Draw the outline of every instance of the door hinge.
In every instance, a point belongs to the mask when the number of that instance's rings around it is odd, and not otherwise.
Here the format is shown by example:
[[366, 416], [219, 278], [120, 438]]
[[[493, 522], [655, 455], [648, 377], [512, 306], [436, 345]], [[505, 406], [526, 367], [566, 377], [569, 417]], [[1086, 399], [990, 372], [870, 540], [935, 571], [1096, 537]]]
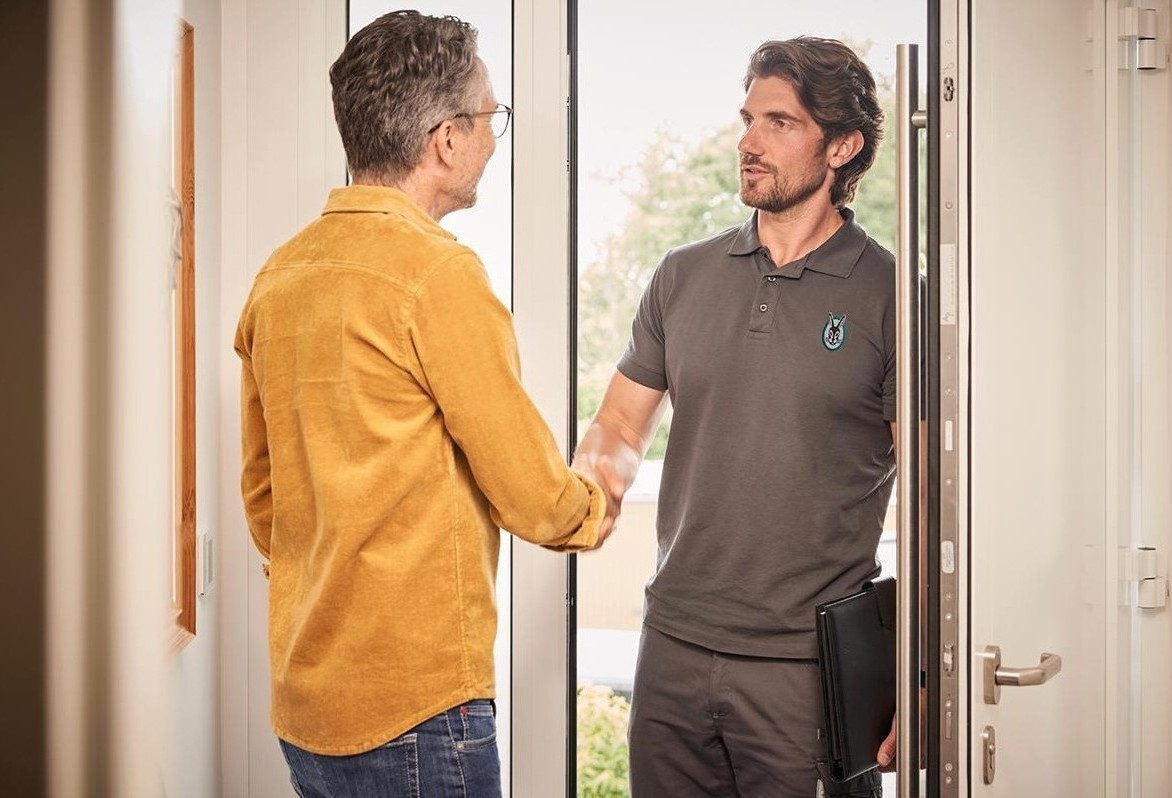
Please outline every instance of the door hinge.
[[1165, 554], [1154, 547], [1143, 546], [1125, 551], [1125, 581], [1136, 584], [1133, 605], [1142, 609], [1158, 609], [1167, 606], [1169, 590], [1167, 560]]
[[1168, 55], [1166, 45], [1159, 39], [1159, 17], [1156, 9], [1132, 7], [1119, 8], [1119, 38], [1121, 45], [1120, 69], [1159, 70], [1167, 67]]

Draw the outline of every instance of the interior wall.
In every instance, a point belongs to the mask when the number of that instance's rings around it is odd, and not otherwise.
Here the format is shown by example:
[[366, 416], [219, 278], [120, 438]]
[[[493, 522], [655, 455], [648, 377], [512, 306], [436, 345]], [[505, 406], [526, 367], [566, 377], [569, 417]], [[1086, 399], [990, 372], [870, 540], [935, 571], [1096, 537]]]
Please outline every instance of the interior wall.
[[[166, 744], [165, 645], [168, 630], [171, 511], [170, 356], [170, 219], [166, 201], [170, 162], [169, 77], [178, 5], [169, 0], [53, 0], [50, 10], [48, 163], [46, 303], [30, 303], [24, 313], [46, 308], [45, 353], [46, 514], [47, 687], [49, 795], [158, 796]], [[23, 63], [14, 74], [35, 81], [36, 63]], [[26, 736], [30, 730], [6, 723]]]
[[4, 266], [0, 270], [0, 361], [6, 390], [0, 392], [0, 505], [4, 508], [5, 557], [0, 558], [0, 628], [4, 629], [4, 654], [0, 658], [0, 701], [5, 719], [0, 736], [0, 795], [40, 795], [45, 789], [45, 572], [45, 400], [44, 335], [46, 324], [46, 203], [49, 21], [45, 5], [35, 0], [6, 0], [0, 7], [0, 96], [5, 97], [4, 121], [0, 126], [0, 238], [4, 243]]
[[93, 744], [96, 754], [88, 765], [108, 769], [108, 794], [133, 798], [158, 795], [166, 748], [165, 641], [170, 613], [173, 448], [171, 421], [171, 294], [170, 215], [166, 200], [171, 161], [171, 67], [175, 46], [178, 0], [108, 0], [94, 22], [99, 29], [105, 19], [110, 34], [109, 79], [108, 161], [95, 157], [94, 168], [108, 171], [93, 199], [96, 224], [103, 224], [94, 261], [84, 264], [99, 269], [104, 316], [94, 320], [93, 338], [103, 345], [98, 355], [101, 414], [93, 421], [101, 437], [94, 449], [92, 498], [97, 526], [93, 531], [98, 546], [86, 564], [95, 570], [96, 613], [89, 624], [98, 661], [105, 663], [106, 683], [93, 687], [102, 702], [96, 708]]
[[183, 0], [182, 18], [194, 28], [195, 72], [195, 172], [196, 385], [196, 430], [197, 542], [205, 538], [211, 543], [210, 572], [212, 578], [205, 594], [197, 598], [196, 636], [169, 664], [168, 685], [171, 726], [164, 781], [167, 798], [201, 798], [218, 794], [220, 779], [220, 720], [219, 659], [220, 655], [219, 582], [215, 577], [219, 542], [218, 517], [221, 484], [217, 472], [219, 467], [220, 321], [221, 215], [221, 3], [217, 0]]
[[105, 160], [108, 137], [97, 132], [108, 128], [106, 92], [106, 69], [95, 66], [106, 61], [108, 30], [91, 24], [91, 4], [86, 0], [55, 0], [52, 5], [48, 74], [50, 78], [48, 200], [46, 377], [46, 473], [53, 475], [46, 496], [47, 597], [46, 627], [48, 744], [49, 750], [47, 793], [54, 796], [78, 795], [102, 775], [90, 767], [93, 705], [98, 701], [89, 683], [97, 677], [86, 608], [94, 594], [88, 554], [95, 547], [90, 491], [91, 451], [97, 441], [97, 358], [89, 356], [98, 344], [87, 345], [101, 301], [91, 287], [97, 280], [95, 256], [97, 232], [106, 228], [93, 222], [92, 196], [99, 192], [98, 151]]

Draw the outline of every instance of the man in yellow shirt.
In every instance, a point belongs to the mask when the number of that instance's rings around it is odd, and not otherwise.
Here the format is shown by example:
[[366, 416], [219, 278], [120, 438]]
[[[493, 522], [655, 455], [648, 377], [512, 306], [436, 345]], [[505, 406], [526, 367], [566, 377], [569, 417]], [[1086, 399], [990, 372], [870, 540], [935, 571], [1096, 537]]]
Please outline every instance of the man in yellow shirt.
[[469, 796], [483, 798], [501, 794], [495, 737], [492, 647], [496, 629], [494, 589], [500, 529], [561, 552], [596, 547], [609, 532], [613, 520], [598, 486], [568, 469], [550, 433], [522, 388], [511, 316], [493, 294], [480, 259], [437, 224], [448, 212], [474, 205], [477, 183], [512, 110], [497, 103], [471, 26], [451, 17], [437, 18], [403, 10], [381, 17], [354, 36], [330, 71], [334, 108], [354, 185], [332, 191], [322, 215], [273, 253], [258, 275], [241, 317], [235, 345], [242, 360], [243, 497], [252, 539], [269, 563], [272, 722], [300, 796]]

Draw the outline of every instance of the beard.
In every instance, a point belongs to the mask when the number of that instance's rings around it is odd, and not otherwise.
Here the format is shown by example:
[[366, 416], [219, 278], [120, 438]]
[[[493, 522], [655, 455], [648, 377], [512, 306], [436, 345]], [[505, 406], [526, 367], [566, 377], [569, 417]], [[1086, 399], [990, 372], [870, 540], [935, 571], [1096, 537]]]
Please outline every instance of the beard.
[[477, 195], [478, 181], [462, 187], [453, 193], [453, 210], [469, 209], [475, 206], [477, 199]]
[[[770, 213], [781, 213], [801, 204], [817, 193], [823, 186], [825, 175], [814, 170], [798, 175], [793, 179], [782, 179], [774, 168], [765, 167], [770, 169], [770, 175], [761, 177], [751, 182], [741, 175], [740, 195], [741, 201], [747, 206]], [[759, 159], [742, 159], [742, 165], [765, 166]]]
[[483, 169], [473, 175], [466, 175], [460, 183], [449, 188], [445, 195], [446, 205], [443, 214], [471, 208], [476, 205], [478, 197], [478, 186]]
[[449, 195], [452, 211], [472, 208], [476, 205], [478, 197], [478, 186], [483, 176], [492, 153], [490, 150], [478, 163], [469, 164], [469, 170], [463, 176], [459, 184], [452, 187], [449, 191]]

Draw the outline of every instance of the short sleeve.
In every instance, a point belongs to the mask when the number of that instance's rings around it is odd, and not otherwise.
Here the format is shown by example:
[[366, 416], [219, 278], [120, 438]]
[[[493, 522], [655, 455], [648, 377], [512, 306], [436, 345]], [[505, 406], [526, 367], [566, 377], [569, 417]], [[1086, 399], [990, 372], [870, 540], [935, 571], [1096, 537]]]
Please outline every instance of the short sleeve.
[[666, 263], [667, 257], [659, 264], [641, 298], [633, 323], [628, 345], [617, 366], [619, 372], [635, 382], [654, 390], [664, 391], [668, 388], [666, 372], [664, 322], [667, 293]]
[[897, 343], [895, 291], [891, 291], [883, 315], [884, 367], [884, 375], [882, 387], [883, 419], [887, 422], [896, 422], [898, 413], [897, 396], [897, 366], [896, 361]]

